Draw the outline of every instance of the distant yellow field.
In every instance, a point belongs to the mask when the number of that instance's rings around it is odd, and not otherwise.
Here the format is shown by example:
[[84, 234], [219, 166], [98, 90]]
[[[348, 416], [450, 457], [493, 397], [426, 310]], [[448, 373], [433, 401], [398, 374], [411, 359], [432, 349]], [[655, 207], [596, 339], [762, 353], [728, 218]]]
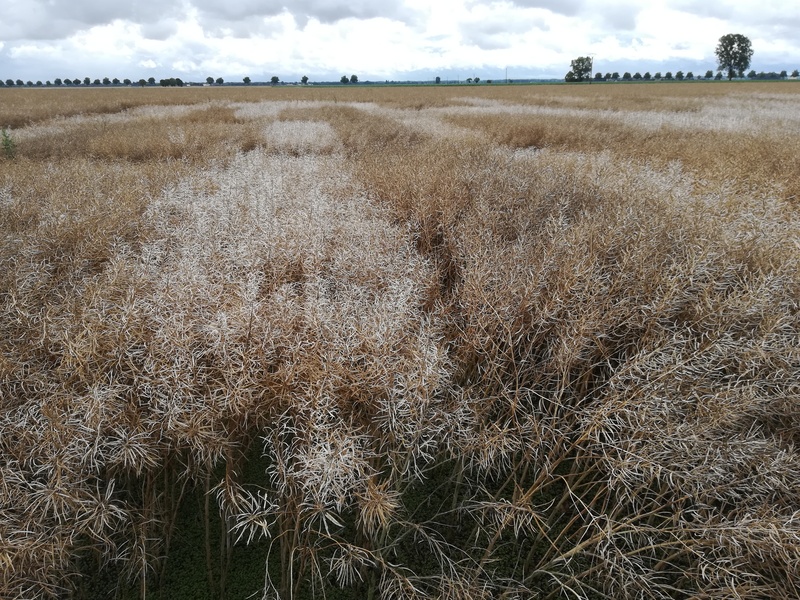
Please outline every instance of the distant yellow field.
[[465, 598], [648, 598], [796, 598], [800, 583], [800, 305], [800, 84], [790, 81], [508, 86], [0, 89], [0, 355], [0, 597], [103, 598], [244, 597]]

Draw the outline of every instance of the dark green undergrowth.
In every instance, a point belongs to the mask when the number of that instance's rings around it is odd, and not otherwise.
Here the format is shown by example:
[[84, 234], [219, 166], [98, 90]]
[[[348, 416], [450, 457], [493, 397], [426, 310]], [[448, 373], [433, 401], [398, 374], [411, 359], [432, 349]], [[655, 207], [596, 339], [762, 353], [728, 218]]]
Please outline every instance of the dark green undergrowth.
[[[509, 500], [520, 488], [534, 484], [536, 474], [529, 470], [523, 480], [504, 476], [480, 477], [453, 485], [460, 467], [456, 461], [443, 459], [427, 468], [423, 479], [412, 482], [402, 495], [402, 512], [406, 521], [390, 530], [387, 558], [396, 566], [422, 580], [434, 580], [441, 575], [439, 553], [444, 550], [452, 561], [468, 571], [478, 565], [487, 546], [491, 543], [495, 549], [481, 576], [499, 582], [529, 580], [538, 597], [545, 597], [556, 589], [552, 579], [543, 575], [526, 576], [526, 570], [539, 563], [551, 549], [545, 538], [514, 534], [513, 528], [505, 531], [494, 540], [486, 525], [476, 521], [474, 507], [482, 501]], [[261, 598], [267, 575], [274, 582], [280, 581], [280, 562], [271, 539], [258, 539], [249, 544], [235, 543], [228, 557], [223, 549], [223, 524], [217, 504], [212, 499], [207, 539], [206, 534], [204, 485], [196, 481], [182, 499], [167, 554], [163, 557], [158, 570], [149, 574], [146, 581], [129, 581], [120, 563], [103, 563], [101, 556], [93, 552], [84, 553], [78, 561], [79, 574], [75, 589], [67, 596], [76, 600], [137, 600], [145, 597], [154, 600], [209, 600]], [[361, 572], [361, 579], [345, 587], [340, 586], [330, 577], [320, 582], [311, 577], [294, 591], [293, 597], [302, 600], [324, 597], [333, 600], [345, 600], [380, 597], [377, 590], [379, 574], [374, 568]], [[564, 484], [556, 480], [536, 495], [532, 503], [559, 512], [552, 516], [551, 527], [566, 526], [574, 536], [581, 527], [575, 522], [576, 511], [559, 500], [564, 498]], [[242, 486], [260, 487], [264, 484], [267, 461], [255, 444], [242, 465]], [[359, 541], [355, 512], [348, 510], [341, 528], [336, 532], [341, 539]], [[331, 560], [333, 545], [320, 544], [319, 559], [323, 562]], [[557, 470], [558, 476], [567, 476], [575, 468], [571, 461], [564, 461]], [[224, 477], [224, 468], [219, 468], [214, 476]], [[206, 556], [206, 547], [211, 548], [211, 561]]]

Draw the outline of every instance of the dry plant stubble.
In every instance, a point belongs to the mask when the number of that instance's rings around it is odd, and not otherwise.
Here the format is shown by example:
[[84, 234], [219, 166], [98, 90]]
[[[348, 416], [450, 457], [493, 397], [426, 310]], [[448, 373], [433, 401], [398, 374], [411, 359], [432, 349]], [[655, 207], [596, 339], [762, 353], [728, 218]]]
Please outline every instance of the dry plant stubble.
[[[160, 593], [178, 515], [194, 489], [204, 494], [207, 593], [225, 595], [233, 546], [269, 539], [267, 577], [252, 584], [286, 598], [319, 592], [329, 575], [356, 596], [477, 598], [485, 596], [655, 598], [797, 597], [800, 576], [798, 423], [800, 254], [797, 202], [797, 90], [791, 85], [664, 84], [638, 86], [183, 90], [3, 90], [18, 152], [0, 162], [0, 324], [0, 593], [5, 597], [79, 595], [87, 559], [117, 565], [139, 597]], [[266, 470], [254, 479], [244, 477], [248, 458], [263, 452]], [[210, 513], [220, 513], [222, 535], [210, 535]]]

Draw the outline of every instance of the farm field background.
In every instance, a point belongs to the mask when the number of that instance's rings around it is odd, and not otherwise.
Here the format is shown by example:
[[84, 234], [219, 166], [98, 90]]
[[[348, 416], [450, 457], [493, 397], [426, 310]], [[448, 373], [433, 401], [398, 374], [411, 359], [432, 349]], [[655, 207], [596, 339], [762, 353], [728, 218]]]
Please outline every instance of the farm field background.
[[800, 589], [800, 83], [780, 82], [505, 86], [1, 90], [0, 120], [14, 144], [0, 149], [0, 597], [109, 598], [628, 598], [798, 598]]

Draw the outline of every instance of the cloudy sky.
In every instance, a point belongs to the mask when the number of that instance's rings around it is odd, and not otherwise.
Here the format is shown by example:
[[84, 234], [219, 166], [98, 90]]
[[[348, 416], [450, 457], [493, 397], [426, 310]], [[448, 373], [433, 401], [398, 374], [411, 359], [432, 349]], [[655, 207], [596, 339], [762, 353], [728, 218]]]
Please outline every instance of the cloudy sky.
[[475, 76], [490, 79], [563, 77], [574, 57], [593, 54], [596, 70], [607, 72], [677, 70], [700, 72], [715, 68], [714, 49], [720, 36], [738, 32], [750, 37], [755, 51], [751, 67], [758, 71], [800, 69], [800, 3], [795, 0], [251, 0], [0, 0], [0, 77], [38, 81], [79, 77], [132, 79], [178, 77], [191, 81], [222, 77], [227, 81], [241, 81], [245, 75], [258, 82], [276, 75], [283, 81], [296, 81], [305, 74], [313, 81], [338, 80], [341, 75], [357, 74], [361, 81], [428, 79], [461, 80]]

